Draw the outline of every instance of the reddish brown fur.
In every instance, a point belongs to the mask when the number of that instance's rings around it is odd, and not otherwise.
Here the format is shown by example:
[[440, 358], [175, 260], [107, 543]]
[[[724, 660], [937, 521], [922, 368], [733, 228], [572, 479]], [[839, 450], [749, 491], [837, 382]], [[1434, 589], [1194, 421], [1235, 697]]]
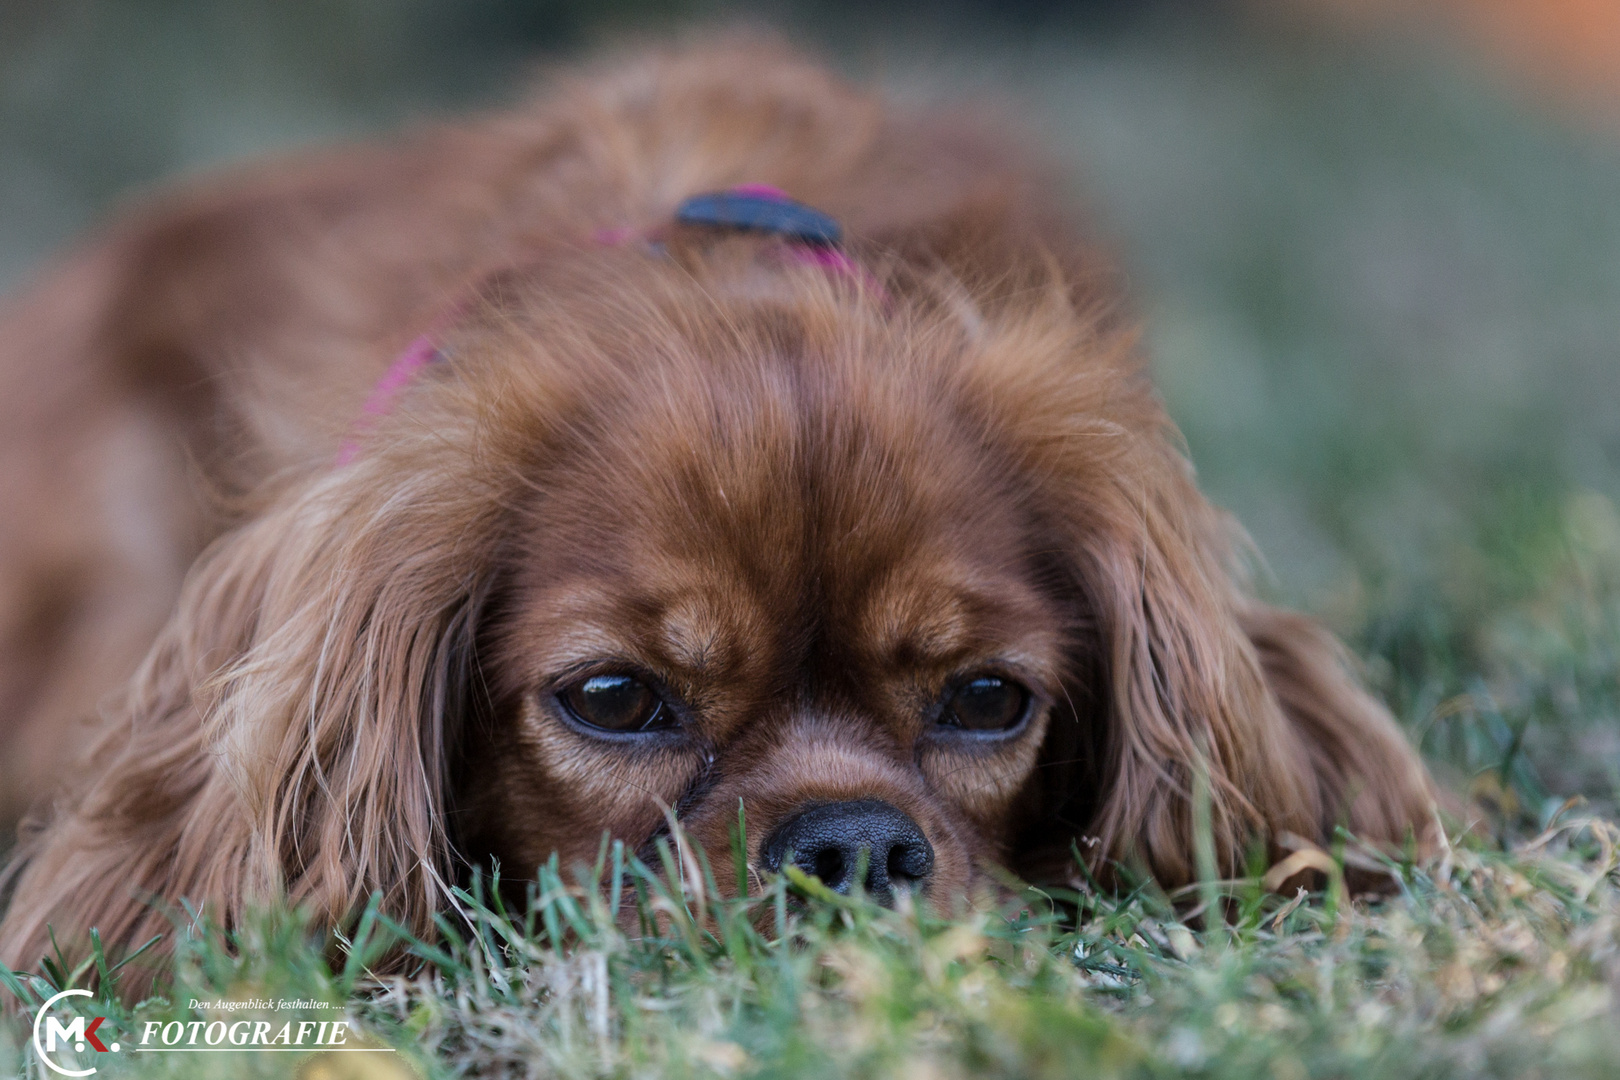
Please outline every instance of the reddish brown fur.
[[[1260, 607], [1233, 582], [1226, 523], [1202, 498], [1095, 260], [1040, 171], [961, 119], [895, 112], [780, 49], [736, 42], [633, 59], [506, 116], [217, 181], [138, 214], [15, 302], [0, 334], [7, 486], [0, 536], [0, 687], [11, 806], [62, 779], [60, 807], [22, 849], [0, 959], [31, 966], [52, 922], [60, 934], [96, 926], [115, 949], [167, 925], [140, 897], [193, 898], [229, 922], [253, 901], [284, 893], [335, 920], [376, 889], [393, 915], [421, 931], [466, 863], [498, 856], [509, 874], [593, 854], [603, 829], [641, 846], [672, 808], [719, 862], [741, 799], [754, 845], [787, 813], [814, 800], [881, 797], [921, 822], [939, 859], [928, 895], [947, 908], [989, 863], [1050, 873], [1078, 835], [1098, 838], [1097, 860], [1137, 858], [1171, 886], [1194, 875], [1192, 788], [1207, 769], [1218, 860], [1230, 871], [1257, 840], [1324, 835], [1339, 821], [1373, 841], [1424, 840], [1432, 805], [1425, 773], [1383, 710], [1352, 682], [1330, 637], [1302, 618]], [[594, 228], [659, 225], [683, 196], [742, 182], [775, 184], [841, 218], [878, 289], [784, 259], [777, 241], [676, 234], [666, 254], [590, 243]], [[603, 660], [634, 664], [684, 704], [685, 736], [636, 746], [593, 739], [558, 721], [545, 696], [567, 673]], [[1029, 684], [1041, 708], [1024, 735], [972, 748], [930, 733], [926, 715], [951, 678], [988, 664]], [[460, 298], [445, 352], [342, 468], [332, 458], [368, 389], [401, 346]], [[81, 770], [65, 765], [95, 702], [104, 698], [98, 742]]]

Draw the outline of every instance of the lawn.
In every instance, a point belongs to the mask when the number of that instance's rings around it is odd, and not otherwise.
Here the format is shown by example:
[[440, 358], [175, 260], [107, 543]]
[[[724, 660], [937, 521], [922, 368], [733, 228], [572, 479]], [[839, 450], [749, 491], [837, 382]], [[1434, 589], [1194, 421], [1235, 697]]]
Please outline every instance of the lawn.
[[[1515, 96], [1461, 60], [1403, 44], [1267, 31], [1223, 22], [1152, 21], [1034, 35], [1015, 25], [922, 46], [903, 24], [830, 35], [834, 52], [907, 94], [945, 90], [1009, 102], [1065, 165], [1126, 270], [1161, 386], [1206, 487], [1253, 536], [1255, 588], [1316, 614], [1342, 634], [1445, 784], [1471, 802], [1446, 851], [1422, 864], [1380, 863], [1393, 892], [1382, 900], [1346, 897], [1334, 874], [1318, 895], [1273, 896], [1257, 875], [1167, 898], [1149, 882], [1128, 894], [1012, 895], [954, 922], [818, 895], [814, 882], [784, 881], [747, 904], [710, 896], [699, 863], [654, 875], [606, 847], [598, 866], [549, 869], [526, 911], [500, 912], [467, 892], [411, 975], [371, 980], [366, 965], [396, 932], [371, 917], [329, 942], [288, 913], [266, 913], [231, 953], [201, 939], [183, 945], [168, 996], [106, 1014], [122, 1034], [149, 1020], [195, 1019], [190, 999], [297, 998], [336, 1005], [391, 1055], [122, 1055], [98, 1075], [905, 1077], [1610, 1077], [1620, 1068], [1620, 409], [1620, 137]], [[207, 136], [126, 168], [126, 182], [303, 133], [372, 127], [400, 97], [376, 81], [301, 104], [302, 126]], [[87, 159], [26, 138], [32, 97], [0, 80], [0, 207], [27, 206], [29, 167], [47, 178]], [[22, 231], [0, 268], [24, 263], [101, 208], [114, 184], [59, 212], [59, 236]], [[640, 892], [643, 930], [628, 934], [607, 916], [601, 886]], [[34, 1068], [16, 1023], [0, 1032], [0, 1073]], [[1329, 859], [1366, 866], [1372, 856], [1344, 837]], [[277, 1012], [276, 1019], [331, 1020], [339, 1009]], [[246, 92], [219, 105], [222, 115], [249, 115]], [[1083, 912], [1077, 926], [1053, 916], [1067, 904]], [[1230, 917], [1207, 924], [1196, 913], [1218, 906]], [[94, 45], [55, 42], [71, 60]]]

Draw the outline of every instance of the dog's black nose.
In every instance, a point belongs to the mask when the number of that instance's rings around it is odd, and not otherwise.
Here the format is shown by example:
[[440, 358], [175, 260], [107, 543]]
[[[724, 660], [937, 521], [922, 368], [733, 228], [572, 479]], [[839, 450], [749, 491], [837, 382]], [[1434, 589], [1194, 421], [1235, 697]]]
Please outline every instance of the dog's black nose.
[[861, 852], [867, 852], [865, 891], [874, 899], [888, 907], [893, 905], [894, 888], [919, 888], [934, 868], [933, 848], [916, 821], [894, 806], [879, 800], [858, 800], [819, 805], [794, 815], [782, 823], [765, 842], [760, 852], [765, 869], [778, 872], [788, 858], [805, 873], [814, 875], [835, 892], [847, 893], [852, 889]]

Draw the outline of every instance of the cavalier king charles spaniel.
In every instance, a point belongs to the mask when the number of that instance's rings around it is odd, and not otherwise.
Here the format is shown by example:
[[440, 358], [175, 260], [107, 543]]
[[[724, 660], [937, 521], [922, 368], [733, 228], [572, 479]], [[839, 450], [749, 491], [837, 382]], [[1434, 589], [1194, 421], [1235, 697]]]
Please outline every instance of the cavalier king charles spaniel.
[[591, 862], [605, 832], [644, 852], [677, 823], [733, 882], [728, 832], [745, 812], [749, 867], [769, 872], [790, 859], [838, 890], [860, 883], [881, 901], [905, 890], [946, 912], [1002, 868], [1037, 882], [1070, 878], [1077, 849], [1103, 884], [1131, 866], [1173, 888], [1196, 878], [1196, 835], [1204, 816], [1222, 874], [1345, 829], [1391, 851], [1435, 842], [1433, 790], [1419, 759], [1323, 628], [1246, 594], [1230, 523], [1202, 497], [1118, 301], [1116, 278], [1067, 213], [1062, 181], [984, 118], [897, 108], [777, 46], [727, 38], [576, 73], [524, 107], [373, 146], [333, 150], [200, 181], [132, 211], [14, 300], [0, 320], [0, 815], [35, 810], [11, 856], [0, 960], [21, 967], [94, 927], [115, 953], [171, 926], [160, 908], [185, 898], [229, 927], [252, 905], [284, 897], [337, 924], [375, 891], [395, 920], [426, 934], [451, 885], [494, 861], [520, 880], [548, 858]]

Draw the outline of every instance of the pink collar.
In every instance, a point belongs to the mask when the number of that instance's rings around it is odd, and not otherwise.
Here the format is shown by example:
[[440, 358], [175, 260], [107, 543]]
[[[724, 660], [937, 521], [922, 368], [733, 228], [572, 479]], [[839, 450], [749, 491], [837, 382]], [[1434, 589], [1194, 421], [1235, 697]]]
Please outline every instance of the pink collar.
[[442, 333], [461, 311], [464, 305], [457, 304], [435, 320], [432, 327], [414, 339], [395, 359], [373, 387], [340, 447], [334, 463], [337, 467], [345, 466], [357, 457], [363, 440], [382, 418], [392, 411], [398, 397], [411, 384], [422, 369], [440, 358], [438, 342]]
[[[678, 206], [674, 219], [677, 224], [778, 235], [791, 243], [787, 250], [796, 261], [820, 267], [832, 275], [851, 279], [876, 296], [887, 297], [881, 283], [840, 248], [842, 230], [834, 218], [791, 199], [782, 189], [762, 184], [743, 184], [719, 192], [691, 197]], [[364, 437], [394, 408], [400, 395], [412, 384], [422, 369], [442, 358], [439, 338], [468, 305], [462, 300], [437, 317], [431, 326], [407, 345], [373, 387], [336, 456], [335, 467], [347, 465], [358, 456]], [[662, 229], [649, 232], [631, 227], [600, 229], [592, 237], [596, 243], [615, 247], [640, 240], [659, 248]]]

